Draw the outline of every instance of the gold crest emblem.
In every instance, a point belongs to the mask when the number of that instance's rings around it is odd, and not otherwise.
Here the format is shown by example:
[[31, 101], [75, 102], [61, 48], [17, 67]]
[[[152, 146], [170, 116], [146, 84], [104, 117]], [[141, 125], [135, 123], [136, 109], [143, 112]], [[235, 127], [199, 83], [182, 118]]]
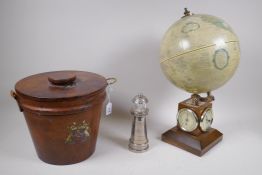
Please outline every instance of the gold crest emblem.
[[65, 141], [66, 144], [73, 144], [86, 142], [90, 136], [90, 128], [88, 122], [87, 124], [85, 120], [82, 123], [78, 124], [75, 122], [70, 126], [68, 127], [69, 133]]

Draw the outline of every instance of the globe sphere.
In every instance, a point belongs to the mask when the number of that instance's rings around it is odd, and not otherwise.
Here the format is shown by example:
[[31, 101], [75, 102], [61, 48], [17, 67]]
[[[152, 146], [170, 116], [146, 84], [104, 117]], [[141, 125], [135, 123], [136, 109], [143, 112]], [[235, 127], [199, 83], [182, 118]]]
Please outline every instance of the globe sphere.
[[229, 25], [223, 20], [214, 16], [202, 14], [196, 14], [183, 17], [171, 26], [166, 33], [161, 44], [161, 49], [160, 64], [164, 74], [174, 85], [191, 93], [203, 93], [212, 91], [224, 85], [233, 75], [239, 63], [240, 55], [240, 50], [238, 38]]

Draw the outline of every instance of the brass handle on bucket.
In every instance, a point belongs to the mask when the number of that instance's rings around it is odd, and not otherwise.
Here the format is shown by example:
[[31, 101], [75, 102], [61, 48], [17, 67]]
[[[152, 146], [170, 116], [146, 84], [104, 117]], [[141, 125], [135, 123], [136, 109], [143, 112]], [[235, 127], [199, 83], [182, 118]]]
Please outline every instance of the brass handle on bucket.
[[117, 79], [113, 77], [109, 77], [111, 78], [107, 78], [106, 80], [109, 86], [110, 85], [111, 85], [117, 82]]
[[23, 108], [21, 106], [19, 102], [18, 97], [15, 91], [12, 90], [11, 89], [10, 94], [17, 102], [20, 112], [23, 112]]

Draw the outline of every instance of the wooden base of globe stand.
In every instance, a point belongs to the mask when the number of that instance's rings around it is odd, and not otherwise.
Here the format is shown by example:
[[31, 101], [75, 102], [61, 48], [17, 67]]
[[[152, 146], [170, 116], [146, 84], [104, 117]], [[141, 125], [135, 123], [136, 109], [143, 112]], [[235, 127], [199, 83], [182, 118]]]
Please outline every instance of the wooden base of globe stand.
[[[222, 140], [223, 134], [217, 130], [213, 128], [211, 128], [207, 131], [205, 132], [201, 131], [199, 127], [195, 130], [194, 131], [189, 133], [182, 130], [181, 130], [179, 126], [176, 126], [162, 134], [162, 141], [178, 147], [189, 152], [198, 156], [201, 156], [209, 150], [220, 141]], [[179, 103], [178, 107], [178, 111], [179, 110], [183, 108], [187, 108], [190, 109], [195, 112], [198, 118], [200, 119], [204, 111], [208, 108], [212, 108], [212, 103], [211, 103], [214, 99], [214, 97], [209, 95], [205, 98], [198, 96], [200, 95], [193, 94], [191, 98]], [[199, 100], [197, 103], [193, 103], [196, 95]]]

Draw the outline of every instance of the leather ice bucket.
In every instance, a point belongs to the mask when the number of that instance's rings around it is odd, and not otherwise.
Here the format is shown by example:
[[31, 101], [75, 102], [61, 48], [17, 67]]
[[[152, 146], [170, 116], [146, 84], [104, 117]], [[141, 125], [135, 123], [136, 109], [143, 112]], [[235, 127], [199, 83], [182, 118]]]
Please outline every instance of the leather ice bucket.
[[15, 86], [15, 91], [11, 91], [12, 98], [13, 96], [18, 104], [20, 111], [23, 112], [38, 156], [42, 161], [47, 163], [61, 165], [77, 163], [86, 159], [95, 151], [96, 143], [99, 127], [100, 117], [102, 108], [106, 95], [107, 80], [104, 77], [94, 73], [79, 71], [56, 71], [37, 74], [25, 78], [17, 82]]

